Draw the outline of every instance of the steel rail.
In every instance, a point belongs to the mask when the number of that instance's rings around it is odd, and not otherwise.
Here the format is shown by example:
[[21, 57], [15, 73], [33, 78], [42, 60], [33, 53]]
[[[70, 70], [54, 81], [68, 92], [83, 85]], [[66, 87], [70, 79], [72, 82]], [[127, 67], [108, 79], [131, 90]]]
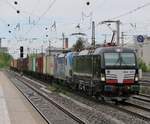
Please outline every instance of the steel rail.
[[27, 82], [32, 82], [30, 79], [30, 81], [26, 79], [24, 79], [18, 76], [16, 76], [17, 79], [22, 82], [27, 86], [33, 90], [41, 96], [43, 97], [56, 107], [67, 115], [75, 121], [79, 123], [80, 124], [87, 124], [85, 122], [71, 112], [62, 106], [60, 105], [52, 99], [47, 96], [44, 92], [39, 91], [39, 89], [37, 89], [33, 86], [30, 84], [26, 82], [29, 81]]
[[[146, 121], [150, 121], [150, 117], [145, 116], [142, 114], [132, 111], [127, 109], [122, 106], [122, 107], [108, 103], [104, 103], [104, 104], [119, 110], [123, 112], [125, 112], [139, 118], [144, 120]], [[53, 103], [57, 108], [57, 105], [59, 109], [66, 112], [63, 113], [66, 113], [68, 116], [68, 112], [69, 112], [69, 116], [73, 119], [75, 118], [76, 121], [77, 119], [77, 122], [81, 124], [85, 124], [85, 122], [80, 119], [72, 114], [71, 112], [71, 115], [69, 111], [65, 109], [61, 106], [60, 106], [51, 99], [47, 98], [49, 97], [44, 93], [40, 93], [41, 95], [49, 101], [49, 99], [51, 103], [52, 101], [52, 105]], [[150, 112], [150, 109], [137, 105], [130, 103], [125, 102], [125, 104], [129, 105], [130, 107], [134, 107], [140, 109], [141, 109], [147, 112]], [[33, 81], [25, 79], [24, 80], [23, 82], [20, 78], [17, 80], [21, 80], [20, 81], [25, 83], [25, 85], [26, 85], [32, 89], [36, 91], [38, 90], [36, 89], [28, 83], [28, 84], [26, 83], [27, 81], [31, 83]], [[38, 92], [40, 92], [39, 90]]]
[[127, 109], [123, 107], [117, 107], [118, 110], [122, 111], [137, 117], [146, 121], [150, 122], [150, 117], [146, 117], [146, 116], [133, 111]]
[[150, 98], [150, 95], [146, 94], [144, 94], [140, 93], [139, 96], [144, 96], [142, 97]]
[[[143, 97], [134, 96], [132, 98], [146, 102], [150, 103], [150, 99], [147, 99], [148, 97], [140, 95], [139, 93], [139, 96], [141, 96]], [[145, 98], [141, 98], [144, 97], [146, 97], [146, 100]], [[150, 98], [150, 97], [149, 97], [149, 98]]]
[[[148, 117], [142, 114], [135, 112], [131, 110], [126, 109], [124, 106], [115, 105], [108, 103], [105, 104], [107, 105], [118, 110], [126, 113], [131, 115], [135, 117], [137, 117], [143, 120], [150, 122], [150, 117]], [[131, 107], [135, 107], [137, 106], [132, 106], [132, 105], [125, 102], [124, 101], [124, 105], [127, 104], [126, 107], [127, 105]], [[140, 109], [139, 106], [138, 108]], [[146, 110], [146, 112], [147, 112], [147, 111]]]
[[47, 117], [37, 108], [39, 107], [35, 107], [37, 106], [31, 101], [33, 100], [30, 100], [20, 88], [14, 83], [13, 83], [15, 86], [22, 94], [30, 103], [37, 111], [43, 118], [48, 124], [52, 124], [51, 123]]

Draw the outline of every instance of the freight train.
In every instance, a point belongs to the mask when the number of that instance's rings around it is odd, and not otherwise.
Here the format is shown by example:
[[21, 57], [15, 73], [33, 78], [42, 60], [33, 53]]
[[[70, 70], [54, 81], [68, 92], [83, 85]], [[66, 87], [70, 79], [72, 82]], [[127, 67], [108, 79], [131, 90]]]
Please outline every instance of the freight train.
[[46, 81], [51, 82], [55, 80], [57, 82], [62, 82], [76, 90], [81, 90], [92, 96], [96, 96], [96, 98], [101, 98], [107, 100], [115, 100], [124, 101], [134, 94], [138, 94], [140, 89], [139, 80], [139, 74], [138, 69], [137, 58], [134, 50], [128, 48], [112, 47], [100, 47], [102, 48], [97, 48], [93, 50], [83, 50], [80, 52], [72, 52], [64, 53], [53, 55], [33, 55], [23, 59], [12, 60], [11, 65], [11, 69], [17, 71], [21, 71], [24, 73]]

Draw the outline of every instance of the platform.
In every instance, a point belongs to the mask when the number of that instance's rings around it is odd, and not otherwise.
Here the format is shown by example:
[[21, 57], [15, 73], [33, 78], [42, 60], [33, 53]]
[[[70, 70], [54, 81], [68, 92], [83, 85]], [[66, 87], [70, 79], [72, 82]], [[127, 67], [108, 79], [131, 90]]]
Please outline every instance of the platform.
[[25, 98], [16, 88], [11, 82], [5, 74], [5, 72], [1, 71], [0, 72], [0, 124], [47, 124], [46, 122], [41, 116], [34, 108]]

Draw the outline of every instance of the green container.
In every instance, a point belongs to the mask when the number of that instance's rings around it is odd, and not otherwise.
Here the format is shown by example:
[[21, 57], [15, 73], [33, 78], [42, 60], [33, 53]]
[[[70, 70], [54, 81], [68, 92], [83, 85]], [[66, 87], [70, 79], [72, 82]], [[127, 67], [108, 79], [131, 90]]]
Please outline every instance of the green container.
[[46, 66], [45, 64], [46, 70], [45, 68], [46, 74], [47, 74], [51, 76], [55, 75], [54, 74], [54, 68], [55, 70], [54, 66], [55, 68], [54, 61], [54, 56], [52, 55], [50, 56], [46, 56]]
[[35, 54], [31, 54], [27, 56], [29, 57], [28, 61], [28, 68], [30, 71], [34, 71], [34, 73], [36, 69], [35, 65], [36, 67], [36, 55]]

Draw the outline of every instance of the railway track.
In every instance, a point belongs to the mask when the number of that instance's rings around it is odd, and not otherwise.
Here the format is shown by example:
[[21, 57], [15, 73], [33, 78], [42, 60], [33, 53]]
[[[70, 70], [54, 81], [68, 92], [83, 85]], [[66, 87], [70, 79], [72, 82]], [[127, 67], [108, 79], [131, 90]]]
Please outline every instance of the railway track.
[[126, 112], [130, 114], [138, 117], [149, 122], [150, 122], [150, 110], [149, 106], [143, 106], [145, 105], [143, 104], [136, 103], [138, 102], [134, 100], [142, 101], [141, 102], [141, 103], [145, 102], [149, 105], [150, 103], [150, 96], [145, 94], [138, 94], [140, 95], [132, 96], [132, 100], [127, 101], [122, 104], [120, 104], [117, 106], [115, 106], [116, 108], [122, 111]]
[[143, 80], [145, 79], [141, 80], [140, 81], [141, 86], [150, 86], [150, 81], [148, 80]]
[[124, 105], [112, 106], [119, 110], [127, 113], [133, 115], [131, 116], [135, 116], [146, 121], [150, 122], [150, 113], [149, 109], [147, 109], [143, 107], [133, 104], [129, 103], [125, 103]]
[[[118, 102], [117, 104], [113, 104], [108, 102], [101, 102], [99, 103], [104, 104], [110, 107], [114, 108], [118, 110], [129, 114], [136, 117], [146, 121], [150, 122], [150, 108], [142, 106], [143, 105], [134, 104], [136, 103], [129, 101], [131, 102], [127, 102], [127, 101], [125, 102], [120, 102], [122, 103]], [[144, 100], [142, 99], [138, 99], [143, 101], [146, 100], [144, 101], [149, 102], [149, 100], [144, 99]], [[150, 96], [144, 94], [140, 94], [142, 95], [150, 98]]]
[[146, 94], [141, 94], [140, 92], [139, 96], [144, 96], [142, 97], [150, 98], [150, 95]]
[[143, 75], [141, 80], [140, 81], [141, 85], [148, 86], [150, 86], [150, 73], [147, 73]]
[[[20, 84], [19, 85], [13, 81], [13, 82], [17, 88], [28, 100], [34, 107], [42, 116], [49, 124], [51, 124], [51, 119], [46, 116], [48, 116], [47, 111], [47, 110], [49, 111], [50, 109], [46, 105], [46, 103], [44, 107], [43, 104], [39, 105], [37, 106], [37, 104], [41, 104], [37, 102], [40, 101], [42, 103], [40, 99], [44, 99], [44, 100], [48, 101], [49, 106], [53, 105], [56, 108], [54, 109], [59, 109], [56, 111], [61, 111], [61, 113], [65, 114], [65, 117], [68, 117], [68, 121], [67, 118], [65, 123], [64, 121], [64, 124], [71, 123], [77, 124], [77, 123], [81, 124], [85, 124], [85, 122], [75, 115], [68, 110], [51, 99], [44, 93], [39, 90], [30, 84], [29, 85], [29, 80], [24, 79], [18, 76], [16, 76], [16, 79], [20, 81], [21, 82], [22, 82], [21, 86], [19, 86]], [[26, 95], [25, 91], [21, 90], [24, 89], [31, 89], [27, 91], [29, 94], [30, 95]], [[43, 111], [42, 112], [39, 108], [39, 106], [41, 107], [40, 108], [45, 108], [42, 110], [45, 110]], [[38, 96], [34, 96], [33, 94], [38, 94]], [[40, 96], [41, 98], [38, 98]], [[32, 95], [32, 100], [31, 98]], [[34, 98], [34, 102], [33, 100]], [[44, 111], [46, 111], [45, 113]], [[24, 88], [21, 88], [22, 87]]]
[[[119, 110], [127, 113], [137, 117], [144, 120], [149, 121], [150, 121], [150, 109], [137, 105], [132, 103], [126, 102], [122, 105], [117, 105], [119, 106], [114, 105], [110, 104], [112, 105], [108, 104], [111, 106], [118, 109]], [[85, 124], [83, 123], [85, 122], [79, 122], [80, 120], [79, 121], [77, 117], [77, 122]], [[142, 110], [143, 113], [141, 113]], [[30, 84], [25, 84], [28, 85]], [[138, 108], [138, 113], [137, 111]], [[71, 115], [72, 117], [72, 114]]]
[[[137, 105], [136, 105], [132, 103], [127, 102], [125, 103], [120, 105], [116, 105], [107, 103], [103, 103], [111, 107], [115, 108], [120, 111], [127, 113], [133, 116], [135, 116], [143, 120], [150, 122], [150, 109]], [[22, 80], [18, 75], [17, 78], [17, 79], [24, 83], [26, 84], [24, 85], [26, 85], [32, 89], [36, 91], [38, 89], [35, 89], [35, 87], [29, 84], [33, 84], [33, 82], [29, 80], [25, 79]], [[76, 120], [76, 122], [83, 124], [84, 124], [86, 123], [77, 117], [77, 119], [75, 115], [75, 117], [74, 116], [71, 112], [71, 115], [70, 114], [69, 112], [69, 117], [70, 115], [71, 117], [71, 118], [75, 118], [75, 119], [72, 120]], [[48, 97], [44, 94], [42, 92], [42, 96], [44, 95], [44, 97]], [[63, 109], [61, 106], [60, 109]], [[65, 112], [66, 113], [68, 113], [68, 112], [69, 111]], [[27, 82], [29, 83], [26, 83]], [[53, 100], [52, 101], [53, 103]]]
[[149, 96], [145, 94], [140, 94], [138, 95], [132, 97], [132, 98], [140, 100], [146, 102], [150, 103], [150, 96]]

